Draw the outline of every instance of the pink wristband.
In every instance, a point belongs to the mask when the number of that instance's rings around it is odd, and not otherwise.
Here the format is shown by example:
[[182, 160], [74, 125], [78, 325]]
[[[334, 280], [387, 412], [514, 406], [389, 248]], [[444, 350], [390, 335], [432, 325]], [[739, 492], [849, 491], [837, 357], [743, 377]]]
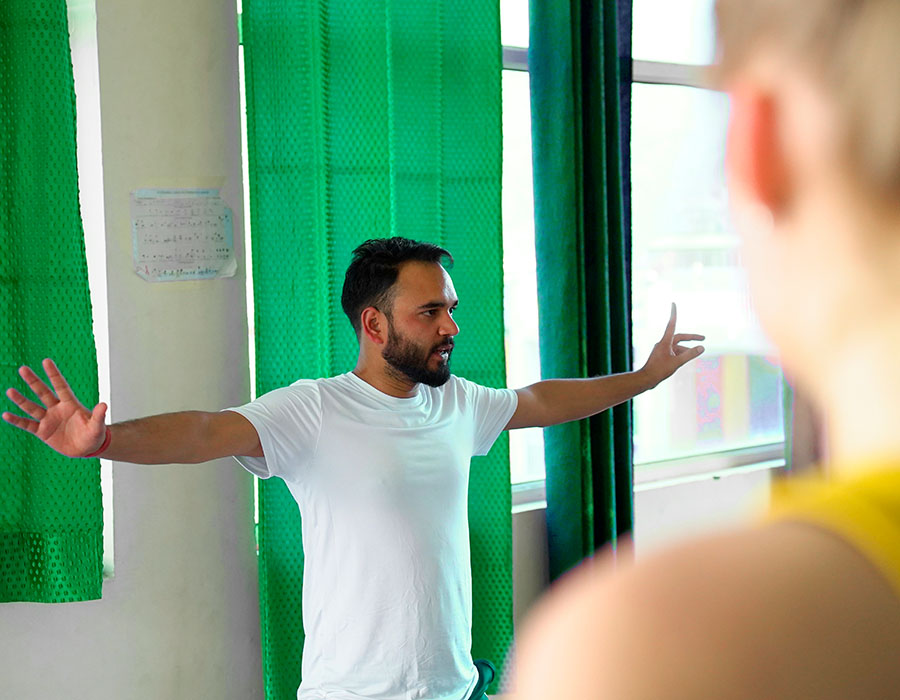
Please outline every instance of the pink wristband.
[[82, 458], [91, 458], [96, 457], [103, 453], [108, 447], [110, 443], [111, 439], [111, 431], [109, 426], [106, 426], [106, 434], [105, 439], [99, 449], [92, 453], [86, 455]]

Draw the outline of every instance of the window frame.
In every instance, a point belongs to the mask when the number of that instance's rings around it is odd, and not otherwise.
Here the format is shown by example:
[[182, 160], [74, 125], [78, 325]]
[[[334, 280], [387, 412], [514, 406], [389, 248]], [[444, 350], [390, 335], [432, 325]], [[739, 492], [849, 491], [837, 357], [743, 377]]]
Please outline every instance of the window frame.
[[[736, 448], [698, 452], [692, 455], [661, 460], [642, 462], [635, 461], [633, 465], [634, 493], [648, 490], [709, 479], [715, 479], [752, 471], [786, 468], [787, 464], [785, 455], [786, 441], [764, 442]], [[720, 92], [709, 80], [709, 66], [702, 65], [639, 60], [632, 60], [632, 83], [686, 87]]]
[[[785, 441], [779, 441], [719, 450], [699, 452], [689, 456], [680, 456], [669, 459], [634, 463], [634, 492], [709, 479], [716, 479], [757, 470], [785, 468], [787, 464], [784, 453]], [[681, 86], [716, 91], [708, 78], [708, 66], [640, 60], [632, 60], [632, 83]], [[512, 483], [513, 514], [546, 506], [546, 494], [545, 479]], [[503, 45], [503, 70], [528, 71], [528, 48]]]
[[[524, 481], [513, 481], [512, 469], [510, 469], [513, 513], [522, 512], [546, 507], [545, 484], [544, 478], [538, 479], [528, 479]], [[529, 73], [528, 58], [528, 49], [524, 47], [502, 45], [502, 70]], [[540, 458], [545, 467], [544, 456], [542, 452]], [[537, 428], [530, 428], [529, 430], [540, 430]]]

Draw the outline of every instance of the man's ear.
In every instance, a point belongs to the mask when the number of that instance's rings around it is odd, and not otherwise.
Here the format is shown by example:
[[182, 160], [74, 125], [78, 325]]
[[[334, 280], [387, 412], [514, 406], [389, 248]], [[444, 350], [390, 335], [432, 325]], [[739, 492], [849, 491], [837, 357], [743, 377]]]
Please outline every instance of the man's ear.
[[383, 344], [387, 342], [387, 320], [384, 314], [374, 307], [371, 306], [364, 309], [361, 313], [361, 326], [362, 332], [369, 340], [377, 345]]
[[754, 85], [744, 84], [729, 90], [731, 100], [726, 149], [726, 165], [732, 184], [768, 209], [776, 218], [787, 205], [789, 195], [789, 180], [784, 148], [779, 135], [778, 104], [772, 94]]

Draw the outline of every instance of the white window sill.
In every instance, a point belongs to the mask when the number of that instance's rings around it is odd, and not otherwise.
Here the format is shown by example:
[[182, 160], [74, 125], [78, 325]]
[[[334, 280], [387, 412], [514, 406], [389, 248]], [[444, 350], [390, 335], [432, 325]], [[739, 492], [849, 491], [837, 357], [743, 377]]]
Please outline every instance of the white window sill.
[[[716, 480], [759, 471], [785, 468], [784, 444], [779, 442], [701, 455], [695, 455], [677, 459], [636, 464], [634, 472], [634, 493], [707, 480]], [[545, 480], [536, 480], [512, 485], [512, 514], [547, 508]]]

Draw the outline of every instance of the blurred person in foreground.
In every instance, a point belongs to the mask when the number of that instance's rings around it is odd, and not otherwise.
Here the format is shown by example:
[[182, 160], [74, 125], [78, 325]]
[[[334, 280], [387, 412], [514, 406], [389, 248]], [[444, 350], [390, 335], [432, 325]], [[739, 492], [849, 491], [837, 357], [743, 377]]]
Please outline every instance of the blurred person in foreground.
[[809, 394], [825, 418], [830, 454], [817, 481], [787, 480], [776, 486], [770, 513], [745, 529], [686, 542], [615, 571], [607, 554], [569, 574], [534, 612], [518, 642], [517, 700], [548, 697], [623, 700], [675, 700], [900, 698], [900, 68], [900, 0], [717, 0], [718, 41], [717, 82], [731, 97], [726, 163], [735, 221], [741, 231], [752, 294], [764, 328], [778, 347], [786, 374]]

